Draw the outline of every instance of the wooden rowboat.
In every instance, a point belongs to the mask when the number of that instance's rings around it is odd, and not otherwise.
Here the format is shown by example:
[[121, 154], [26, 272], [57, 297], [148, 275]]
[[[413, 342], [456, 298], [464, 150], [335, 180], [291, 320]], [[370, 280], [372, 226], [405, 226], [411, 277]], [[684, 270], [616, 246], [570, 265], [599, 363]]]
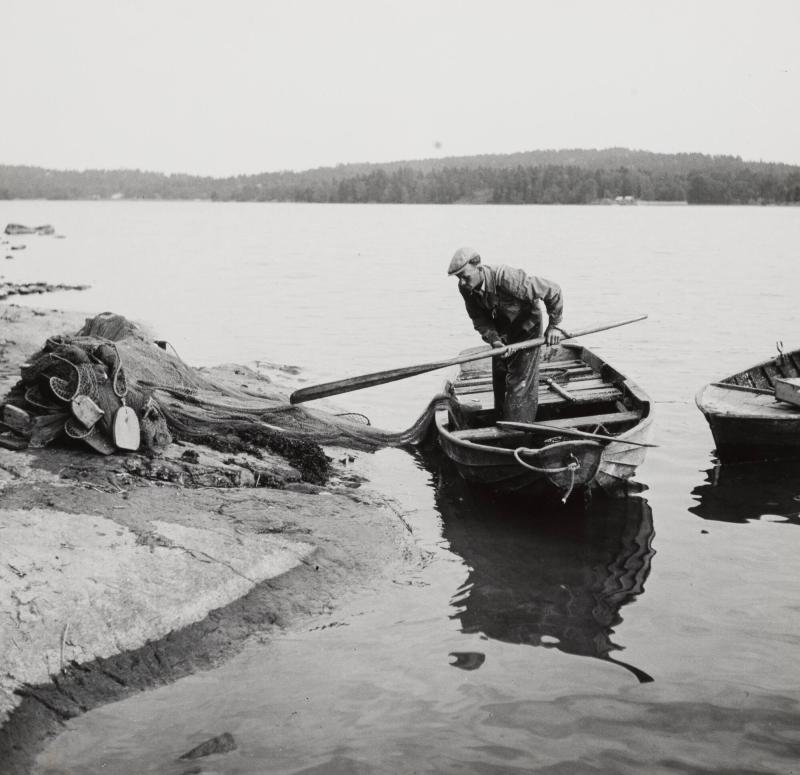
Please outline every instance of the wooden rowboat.
[[545, 350], [540, 368], [539, 406], [535, 420], [537, 428], [522, 428], [496, 424], [491, 373], [491, 360], [487, 358], [462, 364], [460, 370], [445, 386], [445, 396], [436, 412], [439, 445], [464, 479], [479, 483], [499, 492], [558, 493], [564, 502], [576, 490], [601, 489], [610, 493], [619, 492], [644, 460], [652, 417], [650, 399], [640, 388], [588, 349], [578, 344], [562, 344]]
[[708, 421], [715, 443], [717, 456], [721, 461], [774, 459], [800, 457], [800, 407], [775, 399], [776, 380], [800, 377], [800, 349], [790, 352], [785, 352], [726, 378], [706, 385], [699, 390], [695, 397], [696, 404]]

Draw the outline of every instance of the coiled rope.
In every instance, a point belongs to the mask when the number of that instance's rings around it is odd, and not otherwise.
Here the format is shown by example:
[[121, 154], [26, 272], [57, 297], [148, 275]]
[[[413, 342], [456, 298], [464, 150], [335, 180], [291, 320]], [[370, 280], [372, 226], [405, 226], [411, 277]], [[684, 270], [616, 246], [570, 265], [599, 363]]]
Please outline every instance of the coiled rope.
[[570, 484], [561, 502], [565, 504], [574, 489], [575, 481], [575, 472], [580, 469], [580, 464], [574, 454], [570, 453], [569, 458], [572, 460], [566, 466], [553, 468], [538, 467], [528, 463], [521, 459], [521, 454], [526, 454], [535, 455], [540, 454], [540, 450], [537, 450], [523, 447], [519, 447], [513, 451], [513, 455], [516, 461], [524, 467], [537, 473], [550, 474], [560, 473], [570, 471]]

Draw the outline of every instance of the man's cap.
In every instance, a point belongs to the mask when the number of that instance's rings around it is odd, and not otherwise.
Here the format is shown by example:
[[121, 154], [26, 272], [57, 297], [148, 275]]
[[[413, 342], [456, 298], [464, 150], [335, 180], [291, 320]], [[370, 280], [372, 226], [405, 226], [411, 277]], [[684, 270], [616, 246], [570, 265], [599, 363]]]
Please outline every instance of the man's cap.
[[460, 247], [454, 254], [450, 262], [448, 269], [448, 275], [452, 275], [458, 273], [467, 263], [476, 258], [480, 261], [480, 255], [476, 250], [470, 247]]

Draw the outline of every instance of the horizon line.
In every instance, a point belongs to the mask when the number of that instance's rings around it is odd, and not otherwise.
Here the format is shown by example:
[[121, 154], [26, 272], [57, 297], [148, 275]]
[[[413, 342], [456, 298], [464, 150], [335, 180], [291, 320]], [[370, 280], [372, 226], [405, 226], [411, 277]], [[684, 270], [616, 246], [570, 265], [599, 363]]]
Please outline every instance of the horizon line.
[[386, 161], [352, 161], [295, 169], [288, 168], [212, 175], [195, 172], [178, 171], [174, 172], [136, 167], [59, 167], [28, 163], [14, 163], [0, 162], [0, 167], [17, 167], [42, 170], [46, 172], [72, 172], [76, 173], [99, 172], [133, 172], [168, 176], [202, 178], [217, 180], [232, 178], [266, 175], [294, 174], [298, 175], [310, 172], [325, 171], [348, 167], [375, 167], [432, 162], [446, 162], [452, 160], [475, 159], [483, 157], [505, 157], [536, 153], [604, 152], [613, 151], [622, 151], [634, 154], [647, 154], [657, 156], [701, 156], [711, 158], [725, 158], [739, 161], [745, 164], [760, 164], [795, 167], [800, 167], [800, 163], [759, 159], [745, 159], [740, 154], [724, 153], [710, 153], [699, 151], [680, 151], [668, 152], [618, 146], [610, 146], [601, 148], [578, 147], [564, 148], [544, 148], [505, 152], [487, 152], [436, 157], [425, 157], [397, 159]]

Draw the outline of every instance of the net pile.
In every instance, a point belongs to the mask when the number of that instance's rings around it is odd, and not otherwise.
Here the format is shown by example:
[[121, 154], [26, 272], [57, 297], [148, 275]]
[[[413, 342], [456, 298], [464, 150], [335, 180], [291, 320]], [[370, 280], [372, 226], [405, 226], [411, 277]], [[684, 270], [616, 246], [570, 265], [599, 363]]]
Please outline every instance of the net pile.
[[[290, 405], [287, 395], [256, 374], [258, 389], [243, 387], [241, 375], [250, 371], [238, 366], [235, 379], [192, 368], [121, 315], [105, 313], [89, 319], [77, 334], [50, 337], [42, 348], [21, 368], [21, 379], [6, 398], [6, 406], [15, 407], [31, 415], [31, 426], [24, 432], [30, 446], [42, 446], [64, 435], [87, 442], [96, 451], [107, 454], [115, 451], [113, 419], [122, 406], [132, 407], [141, 425], [141, 452], [157, 456], [173, 439], [191, 441], [230, 451], [267, 447], [301, 468], [318, 468], [316, 479], [323, 475], [328, 462], [319, 445], [333, 445], [372, 451], [385, 446], [411, 446], [421, 443], [431, 430], [436, 398], [410, 428], [400, 432], [385, 431], [348, 416], [338, 416], [311, 407]], [[95, 424], [78, 409], [83, 402], [98, 407]]]

